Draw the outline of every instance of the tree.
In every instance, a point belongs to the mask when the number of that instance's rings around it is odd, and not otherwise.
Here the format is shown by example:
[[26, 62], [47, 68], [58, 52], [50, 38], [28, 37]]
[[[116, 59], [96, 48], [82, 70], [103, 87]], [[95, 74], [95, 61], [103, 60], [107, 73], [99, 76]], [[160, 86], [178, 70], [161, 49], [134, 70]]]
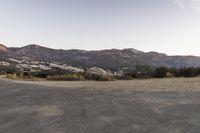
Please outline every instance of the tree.
[[166, 76], [167, 71], [168, 73], [168, 68], [164, 67], [159, 67], [155, 69], [155, 73], [154, 77], [162, 78]]

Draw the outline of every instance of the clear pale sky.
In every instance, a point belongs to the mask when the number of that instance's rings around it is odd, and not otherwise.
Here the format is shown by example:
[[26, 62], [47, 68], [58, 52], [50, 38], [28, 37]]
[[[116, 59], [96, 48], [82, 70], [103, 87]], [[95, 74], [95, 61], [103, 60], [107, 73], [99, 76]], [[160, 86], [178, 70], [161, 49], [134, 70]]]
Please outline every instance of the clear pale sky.
[[144, 51], [153, 51], [162, 52], [171, 55], [196, 55], [200, 56], [200, 0], [0, 0], [0, 42], [8, 46], [20, 47], [29, 44], [37, 44], [53, 48], [61, 49], [82, 49], [91, 50], [117, 48], [133, 48]]

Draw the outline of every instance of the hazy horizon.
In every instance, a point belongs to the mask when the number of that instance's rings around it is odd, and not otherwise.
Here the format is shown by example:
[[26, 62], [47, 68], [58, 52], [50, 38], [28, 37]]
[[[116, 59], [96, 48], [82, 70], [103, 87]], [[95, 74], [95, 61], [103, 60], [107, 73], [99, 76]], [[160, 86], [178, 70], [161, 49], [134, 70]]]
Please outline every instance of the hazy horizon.
[[39, 0], [0, 0], [0, 15], [2, 19], [0, 23], [0, 43], [1, 43], [9, 47], [19, 47], [31, 44], [36, 44], [47, 47], [58, 49], [79, 49], [88, 50], [117, 49], [132, 48], [146, 52], [153, 51], [167, 54], [168, 55], [193, 55], [200, 56], [200, 39], [198, 36], [200, 33], [200, 0], [139, 0], [87, 0], [47, 0], [43, 1]]

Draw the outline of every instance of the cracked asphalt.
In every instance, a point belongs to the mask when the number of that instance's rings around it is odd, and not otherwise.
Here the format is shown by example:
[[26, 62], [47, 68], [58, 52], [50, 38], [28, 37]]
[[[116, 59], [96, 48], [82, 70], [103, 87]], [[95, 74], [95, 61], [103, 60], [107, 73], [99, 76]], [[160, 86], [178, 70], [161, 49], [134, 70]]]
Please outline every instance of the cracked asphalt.
[[90, 89], [55, 87], [36, 85], [17, 83], [10, 81], [0, 79], [0, 133], [200, 133], [200, 92], [196, 91], [184, 91], [162, 92], [119, 90], [94, 90]]

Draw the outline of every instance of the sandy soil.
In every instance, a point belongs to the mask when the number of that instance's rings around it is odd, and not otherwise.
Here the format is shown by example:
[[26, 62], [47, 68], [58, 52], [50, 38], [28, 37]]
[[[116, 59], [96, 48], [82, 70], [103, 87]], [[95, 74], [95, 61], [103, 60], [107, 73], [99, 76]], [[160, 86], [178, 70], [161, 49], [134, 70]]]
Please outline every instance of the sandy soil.
[[26, 84], [42, 85], [44, 86], [57, 87], [76, 88], [94, 89], [113, 90], [126, 90], [145, 91], [200, 91], [200, 77], [196, 77], [198, 78], [174, 78], [154, 79], [145, 79], [141, 80], [137, 79], [133, 80], [120, 80], [107, 82], [95, 81], [13, 81], [11, 82]]

